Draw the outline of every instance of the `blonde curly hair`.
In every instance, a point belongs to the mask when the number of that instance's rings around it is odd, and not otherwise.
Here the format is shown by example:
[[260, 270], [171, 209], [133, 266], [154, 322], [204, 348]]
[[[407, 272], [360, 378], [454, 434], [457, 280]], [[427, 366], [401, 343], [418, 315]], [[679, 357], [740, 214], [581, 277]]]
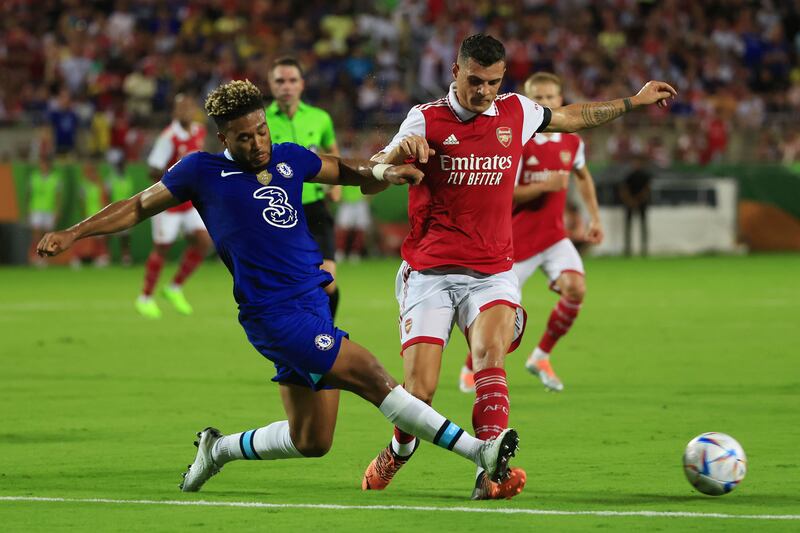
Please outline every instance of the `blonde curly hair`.
[[223, 129], [229, 121], [238, 118], [258, 109], [263, 109], [264, 105], [262, 92], [249, 80], [235, 80], [215, 88], [207, 97], [204, 106], [209, 117], [213, 119], [219, 130]]

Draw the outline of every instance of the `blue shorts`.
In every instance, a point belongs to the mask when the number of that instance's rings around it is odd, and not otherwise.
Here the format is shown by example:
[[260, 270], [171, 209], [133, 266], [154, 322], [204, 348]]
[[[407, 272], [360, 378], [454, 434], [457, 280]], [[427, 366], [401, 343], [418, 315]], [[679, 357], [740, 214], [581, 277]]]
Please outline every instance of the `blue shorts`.
[[240, 310], [239, 320], [244, 329], [251, 344], [265, 357], [275, 364], [276, 374], [272, 381], [309, 387], [314, 390], [329, 388], [319, 383], [323, 375], [330, 370], [339, 352], [343, 338], [348, 337], [348, 333], [335, 327], [330, 313], [328, 296], [320, 287], [303, 296], [259, 312], [254, 312], [251, 308], [246, 312]]

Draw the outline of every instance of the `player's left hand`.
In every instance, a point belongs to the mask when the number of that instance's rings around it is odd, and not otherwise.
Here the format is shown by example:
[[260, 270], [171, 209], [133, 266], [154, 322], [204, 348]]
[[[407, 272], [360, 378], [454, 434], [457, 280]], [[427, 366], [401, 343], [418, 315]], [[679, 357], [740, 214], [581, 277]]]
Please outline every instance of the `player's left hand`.
[[591, 221], [585, 236], [586, 241], [592, 244], [600, 244], [604, 238], [604, 234], [602, 226], [599, 221]]
[[68, 231], [62, 231], [46, 233], [37, 245], [37, 254], [42, 257], [49, 256], [54, 256], [59, 254], [71, 247], [75, 240], [74, 232]]
[[667, 107], [667, 100], [677, 96], [677, 91], [671, 86], [665, 82], [659, 81], [648, 81], [642, 88], [631, 100], [634, 105], [649, 105], [655, 103], [660, 107]]
[[384, 174], [384, 180], [390, 183], [397, 185], [407, 184], [415, 185], [419, 184], [422, 180], [424, 176], [423, 172], [411, 164], [406, 164], [402, 165], [395, 165], [387, 168]]

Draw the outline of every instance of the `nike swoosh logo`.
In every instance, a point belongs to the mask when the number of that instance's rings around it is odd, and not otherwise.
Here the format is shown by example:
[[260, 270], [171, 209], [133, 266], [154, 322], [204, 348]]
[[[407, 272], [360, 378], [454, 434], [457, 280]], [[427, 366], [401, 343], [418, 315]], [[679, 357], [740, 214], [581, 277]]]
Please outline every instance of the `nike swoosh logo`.
[[242, 174], [244, 172], [240, 171], [225, 172], [224, 170], [220, 172], [221, 177], [226, 177], [232, 175], [238, 174]]

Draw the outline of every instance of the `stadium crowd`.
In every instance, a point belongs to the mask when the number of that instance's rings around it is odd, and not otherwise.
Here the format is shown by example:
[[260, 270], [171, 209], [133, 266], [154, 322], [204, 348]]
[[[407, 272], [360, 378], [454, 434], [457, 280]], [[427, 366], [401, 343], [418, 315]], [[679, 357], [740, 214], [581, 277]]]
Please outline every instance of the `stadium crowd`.
[[521, 0], [510, 2], [443, 0], [322, 1], [256, 0], [155, 1], [14, 0], [3, 2], [0, 41], [0, 122], [51, 126], [33, 147], [64, 153], [100, 154], [111, 145], [124, 149], [128, 159], [140, 159], [144, 140], [140, 127], [158, 128], [167, 121], [172, 96], [179, 90], [202, 96], [218, 84], [234, 78], [249, 78], [265, 90], [269, 62], [278, 54], [295, 53], [307, 68], [306, 99], [330, 110], [338, 131], [397, 125], [411, 104], [442, 95], [451, 78], [450, 69], [458, 42], [470, 32], [485, 31], [503, 39], [508, 51], [507, 89], [516, 89], [532, 70], [553, 70], [564, 78], [566, 101], [599, 99], [632, 91], [650, 78], [669, 79], [682, 95], [667, 111], [653, 110], [647, 120], [675, 120], [675, 136], [664, 149], [658, 142], [631, 138], [621, 131], [607, 138], [606, 154], [622, 158], [642, 149], [642, 141], [656, 157], [702, 163], [724, 158], [732, 131], [752, 131], [755, 158], [778, 161], [786, 151], [795, 154], [797, 132], [791, 122], [769, 119], [800, 113], [800, 1], [758, 1]]

